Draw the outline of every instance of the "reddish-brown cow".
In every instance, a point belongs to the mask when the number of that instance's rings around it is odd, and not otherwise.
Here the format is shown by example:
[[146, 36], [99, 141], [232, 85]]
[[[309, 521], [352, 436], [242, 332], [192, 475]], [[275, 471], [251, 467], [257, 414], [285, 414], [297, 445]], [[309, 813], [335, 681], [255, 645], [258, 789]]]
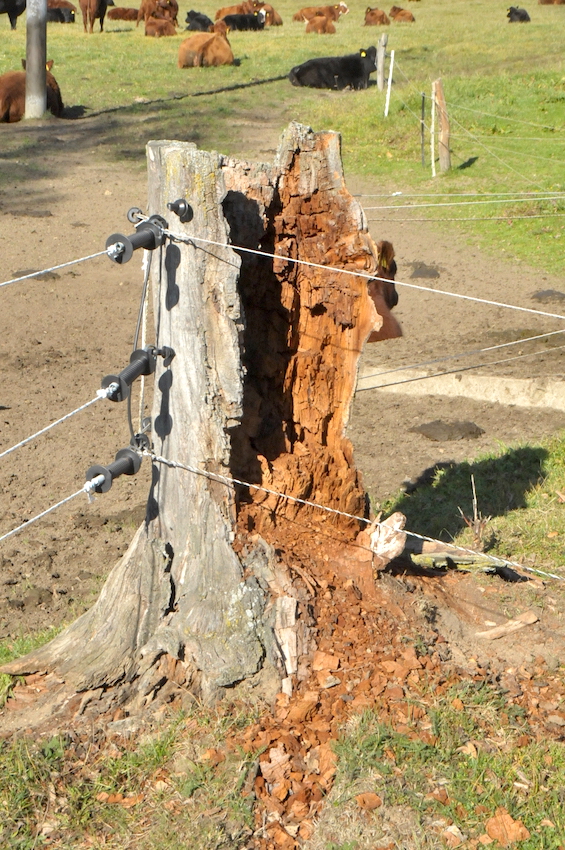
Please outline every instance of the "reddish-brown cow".
[[60, 8], [67, 9], [77, 12], [77, 7], [72, 3], [68, 0], [47, 0], [47, 9]]
[[383, 322], [379, 330], [371, 332], [367, 342], [372, 342], [395, 338], [402, 336], [401, 326], [391, 312], [398, 302], [398, 295], [394, 283], [397, 267], [394, 258], [394, 249], [391, 243], [387, 241], [382, 241], [377, 244], [377, 252], [378, 262], [376, 276], [385, 280], [368, 280], [368, 291]]
[[[21, 120], [25, 113], [25, 103], [26, 71], [10, 71], [0, 76], [0, 122], [7, 123], [13, 123]], [[51, 71], [53, 60], [48, 60], [46, 67], [46, 81], [47, 109], [57, 117], [61, 116], [64, 108], [59, 87]], [[25, 70], [25, 60], [21, 61]]]
[[336, 32], [335, 24], [324, 15], [319, 14], [311, 18], [306, 24], [305, 33], [329, 34], [335, 34]]
[[340, 1], [340, 3], [329, 6], [305, 7], [293, 15], [293, 21], [305, 21], [309, 20], [316, 15], [322, 14], [331, 20], [337, 21], [340, 16], [349, 12], [349, 9], [346, 3]]
[[152, 17], [158, 19], [169, 19], [173, 24], [178, 25], [178, 5], [177, 0], [142, 0], [137, 16], [137, 26], [141, 20], [146, 21]]
[[[227, 35], [227, 28], [224, 23], [225, 31], [217, 30], [212, 33], [196, 33], [181, 43], [178, 56], [178, 68], [215, 66], [222, 65], [229, 65], [234, 63], [234, 56]], [[224, 22], [219, 21], [213, 26], [217, 27]]]
[[252, 11], [257, 11], [261, 9], [265, 12], [265, 27], [272, 26], [282, 26], [283, 22], [282, 18], [278, 12], [268, 3], [264, 3], [259, 0], [253, 0], [252, 6], [253, 7]]
[[159, 37], [172, 36], [176, 35], [176, 28], [170, 19], [158, 19], [151, 16], [145, 23], [145, 36], [154, 37]]
[[235, 14], [252, 14], [255, 10], [254, 3], [247, 1], [233, 6], [219, 8], [215, 15], [215, 20], [219, 20], [222, 19], [228, 15]]
[[401, 7], [393, 6], [389, 13], [390, 18], [397, 22], [415, 22], [415, 19], [413, 15], [410, 11], [402, 9]]
[[79, 0], [81, 10], [83, 19], [84, 31], [92, 33], [95, 20], [98, 18], [100, 22], [100, 32], [103, 32], [103, 24], [107, 9], [108, 4], [107, 0]]
[[389, 25], [391, 21], [384, 11], [377, 8], [368, 7], [365, 13], [364, 26], [376, 26]]
[[107, 15], [108, 19], [130, 21], [137, 21], [138, 9], [123, 7], [116, 7], [109, 9]]

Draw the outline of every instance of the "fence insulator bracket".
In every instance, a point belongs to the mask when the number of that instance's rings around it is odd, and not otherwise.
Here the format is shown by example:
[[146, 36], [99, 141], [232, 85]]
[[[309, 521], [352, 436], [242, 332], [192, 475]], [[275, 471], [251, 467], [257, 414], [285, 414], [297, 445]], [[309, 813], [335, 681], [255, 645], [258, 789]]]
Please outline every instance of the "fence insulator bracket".
[[192, 208], [185, 199], [179, 199], [175, 201], [167, 203], [167, 208], [178, 216], [181, 222], [185, 223], [191, 221], [194, 214]]
[[119, 264], [123, 264], [129, 261], [133, 255], [133, 252], [139, 248], [144, 248], [148, 250], [153, 250], [162, 245], [165, 239], [164, 229], [168, 227], [166, 220], [158, 215], [152, 215], [146, 220], [140, 222], [136, 227], [136, 232], [129, 236], [119, 233], [115, 233], [108, 237], [105, 247], [108, 255], [111, 260]]
[[131, 354], [129, 365], [116, 375], [108, 375], [103, 378], [101, 385], [102, 389], [106, 389], [114, 384], [116, 389], [107, 396], [110, 401], [118, 402], [126, 400], [130, 393], [131, 384], [139, 377], [151, 375], [155, 371], [157, 355], [164, 358], [164, 365], [168, 367], [175, 355], [174, 350], [167, 346], [157, 349], [152, 344], [141, 349], [137, 349]]
[[96, 484], [94, 491], [98, 493], [104, 493], [110, 490], [114, 479], [122, 475], [133, 475], [138, 472], [140, 467], [142, 458], [134, 449], [128, 447], [121, 450], [116, 454], [114, 462], [107, 467], [100, 465], [94, 465], [88, 469], [85, 480], [88, 482], [100, 476], [103, 480]]

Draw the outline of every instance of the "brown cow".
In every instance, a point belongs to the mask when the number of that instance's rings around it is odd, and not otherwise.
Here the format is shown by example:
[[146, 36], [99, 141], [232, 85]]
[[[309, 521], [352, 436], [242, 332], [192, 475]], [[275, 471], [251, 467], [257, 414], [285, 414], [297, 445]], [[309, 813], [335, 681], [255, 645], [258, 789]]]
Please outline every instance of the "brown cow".
[[145, 23], [145, 36], [154, 37], [159, 37], [172, 36], [176, 35], [176, 29], [171, 20], [164, 18], [149, 17]]
[[325, 15], [319, 14], [311, 18], [306, 24], [305, 33], [330, 34], [335, 34], [336, 30], [335, 25], [332, 20], [328, 19]]
[[152, 17], [158, 19], [168, 19], [178, 26], [178, 5], [177, 0], [142, 0], [137, 16], [137, 26], [141, 20], [146, 21]]
[[138, 9], [123, 7], [115, 7], [108, 10], [107, 17], [112, 20], [137, 21]]
[[391, 21], [384, 11], [377, 8], [368, 7], [365, 13], [364, 26], [374, 26], [389, 25]]
[[402, 333], [401, 326], [391, 312], [398, 302], [398, 296], [394, 283], [397, 267], [394, 258], [394, 249], [391, 243], [387, 241], [382, 241], [377, 244], [377, 265], [376, 278], [384, 278], [384, 280], [368, 280], [368, 291], [382, 320], [382, 325], [378, 330], [372, 331], [367, 342], [372, 342], [401, 337]]
[[113, 5], [108, 3], [108, 0], [79, 0], [83, 19], [84, 32], [87, 32], [87, 26], [89, 32], [93, 34], [93, 28], [96, 17], [100, 20], [100, 32], [103, 32], [103, 24], [108, 5]]
[[[0, 122], [7, 123], [13, 123], [21, 120], [25, 113], [25, 103], [26, 71], [10, 71], [0, 76]], [[57, 117], [61, 117], [64, 108], [59, 87], [51, 71], [53, 60], [49, 60], [46, 64], [46, 101], [47, 109]], [[25, 70], [25, 60], [22, 60], [22, 64]]]
[[538, 3], [544, 5], [565, 5], [565, 0], [538, 0]]
[[234, 56], [226, 34], [218, 31], [213, 33], [196, 33], [181, 43], [178, 55], [178, 68], [195, 67], [205, 67], [234, 64]]
[[67, 9], [77, 12], [77, 7], [72, 3], [68, 0], [47, 0], [47, 9], [60, 8]]
[[245, 2], [235, 5], [218, 9], [215, 15], [215, 20], [219, 20], [231, 14], [252, 14], [255, 10], [254, 4], [252, 2], [245, 0]]
[[294, 14], [293, 21], [305, 21], [309, 20], [316, 15], [322, 14], [331, 20], [337, 21], [342, 14], [347, 14], [349, 9], [346, 3], [340, 1], [340, 3], [329, 6], [305, 7]]
[[254, 11], [262, 8], [265, 13], [265, 27], [272, 26], [282, 26], [283, 22], [282, 18], [278, 12], [273, 7], [273, 6], [267, 3], [257, 3], [257, 2], [253, 4], [254, 6]]
[[402, 9], [401, 7], [393, 6], [389, 13], [390, 18], [397, 22], [415, 22], [415, 19], [413, 15], [410, 11]]

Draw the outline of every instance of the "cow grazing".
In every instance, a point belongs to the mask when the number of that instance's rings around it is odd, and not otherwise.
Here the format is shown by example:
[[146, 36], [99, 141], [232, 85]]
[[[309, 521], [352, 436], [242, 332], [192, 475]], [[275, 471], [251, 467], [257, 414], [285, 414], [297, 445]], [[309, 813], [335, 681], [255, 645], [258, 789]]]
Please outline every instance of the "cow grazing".
[[376, 279], [368, 280], [368, 291], [383, 322], [379, 330], [371, 332], [367, 342], [373, 342], [395, 338], [402, 336], [402, 328], [390, 311], [398, 304], [398, 294], [394, 284], [397, 267], [394, 257], [394, 249], [392, 243], [385, 241], [380, 241], [377, 245], [377, 264]]
[[160, 18], [150, 17], [145, 23], [145, 36], [158, 38], [158, 37], [176, 36], [176, 29], [172, 21], [166, 18]]
[[[7, 123], [13, 123], [21, 120], [25, 113], [25, 103], [26, 71], [10, 71], [0, 76], [0, 122]], [[47, 109], [57, 117], [61, 116], [64, 108], [59, 87], [51, 71], [53, 60], [48, 60], [46, 67], [46, 101]], [[25, 60], [21, 61], [25, 70]]]
[[49, 8], [48, 6], [46, 13], [46, 22], [73, 23], [75, 22], [75, 13], [73, 9], [54, 7], [56, 8]]
[[4, 13], [8, 14], [12, 31], [16, 29], [17, 19], [25, 10], [26, 6], [26, 0], [0, 0], [0, 14]]
[[138, 9], [125, 7], [115, 7], [108, 10], [107, 15], [108, 19], [114, 20], [131, 21], [137, 21]]
[[265, 21], [265, 14], [263, 10], [250, 14], [238, 14], [228, 15], [222, 18], [231, 31], [258, 31], [264, 29]]
[[510, 6], [507, 11], [507, 17], [510, 23], [517, 22], [529, 22], [531, 21], [530, 17], [528, 13], [525, 9], [518, 7]]
[[213, 21], [206, 15], [202, 13], [191, 10], [187, 13], [185, 21], [189, 25], [185, 28], [190, 31], [197, 31], [206, 32], [210, 31], [213, 26]]
[[318, 14], [322, 14], [331, 20], [337, 21], [342, 14], [346, 14], [350, 11], [346, 3], [340, 2], [340, 3], [329, 6], [305, 7], [294, 14], [293, 21], [307, 21]]
[[234, 56], [226, 34], [221, 32], [209, 33], [200, 32], [193, 35], [182, 42], [179, 48], [178, 63], [178, 68], [205, 67], [234, 64]]
[[415, 19], [413, 15], [410, 11], [402, 9], [401, 7], [393, 6], [389, 13], [389, 17], [396, 22], [415, 22]]
[[316, 15], [307, 21], [305, 31], [306, 33], [329, 34], [335, 34], [336, 30], [335, 25], [332, 20], [325, 17], [325, 15]]
[[367, 89], [370, 74], [376, 71], [376, 48], [372, 46], [357, 53], [338, 57], [330, 57], [310, 59], [300, 65], [294, 67], [289, 73], [289, 79], [293, 85], [342, 90], [346, 88]]
[[364, 26], [375, 26], [390, 25], [390, 20], [384, 11], [377, 8], [368, 7], [365, 13]]
[[100, 22], [100, 32], [103, 32], [103, 24], [108, 5], [114, 5], [113, 0], [88, 0], [79, 0], [83, 19], [84, 32], [93, 33], [94, 21], [98, 18]]
[[255, 10], [253, 2], [244, 2], [239, 4], [228, 7], [223, 7], [217, 10], [215, 16], [215, 20], [218, 20], [232, 14], [252, 14]]

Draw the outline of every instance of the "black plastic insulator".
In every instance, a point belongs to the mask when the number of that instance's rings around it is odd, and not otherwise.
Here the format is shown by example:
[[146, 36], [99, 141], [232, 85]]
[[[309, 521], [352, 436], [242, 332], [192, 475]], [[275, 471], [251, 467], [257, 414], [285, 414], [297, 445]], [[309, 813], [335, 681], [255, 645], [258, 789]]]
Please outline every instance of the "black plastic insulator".
[[114, 479], [122, 475], [132, 475], [138, 472], [141, 464], [141, 456], [133, 449], [128, 447], [120, 450], [116, 455], [113, 463], [106, 467], [101, 465], [94, 465], [88, 469], [85, 480], [88, 482], [99, 476], [104, 476], [104, 481], [100, 483], [94, 488], [96, 493], [104, 493], [110, 490]]
[[137, 207], [133, 207], [128, 210], [127, 215], [127, 220], [134, 224], [139, 224], [139, 219], [143, 214], [141, 209]]
[[117, 390], [108, 396], [109, 400], [118, 402], [127, 399], [130, 393], [130, 389], [132, 382], [142, 375], [151, 375], [155, 370], [157, 352], [153, 346], [146, 346], [145, 348], [136, 350], [131, 354], [129, 365], [122, 370], [118, 375], [109, 375], [103, 378], [102, 383], [102, 388], [106, 389], [113, 383], [117, 384]]
[[191, 221], [193, 217], [193, 212], [192, 208], [185, 199], [179, 199], [175, 201], [167, 203], [167, 208], [176, 214], [183, 223]]
[[133, 252], [139, 248], [144, 248], [148, 250], [153, 250], [163, 244], [165, 239], [164, 229], [168, 226], [166, 220], [158, 215], [152, 215], [146, 220], [139, 223], [136, 228], [136, 232], [128, 236], [118, 233], [110, 235], [106, 242], [106, 250], [118, 245], [119, 249], [111, 251], [108, 255], [111, 260], [119, 264], [123, 264], [129, 261], [133, 255]]

